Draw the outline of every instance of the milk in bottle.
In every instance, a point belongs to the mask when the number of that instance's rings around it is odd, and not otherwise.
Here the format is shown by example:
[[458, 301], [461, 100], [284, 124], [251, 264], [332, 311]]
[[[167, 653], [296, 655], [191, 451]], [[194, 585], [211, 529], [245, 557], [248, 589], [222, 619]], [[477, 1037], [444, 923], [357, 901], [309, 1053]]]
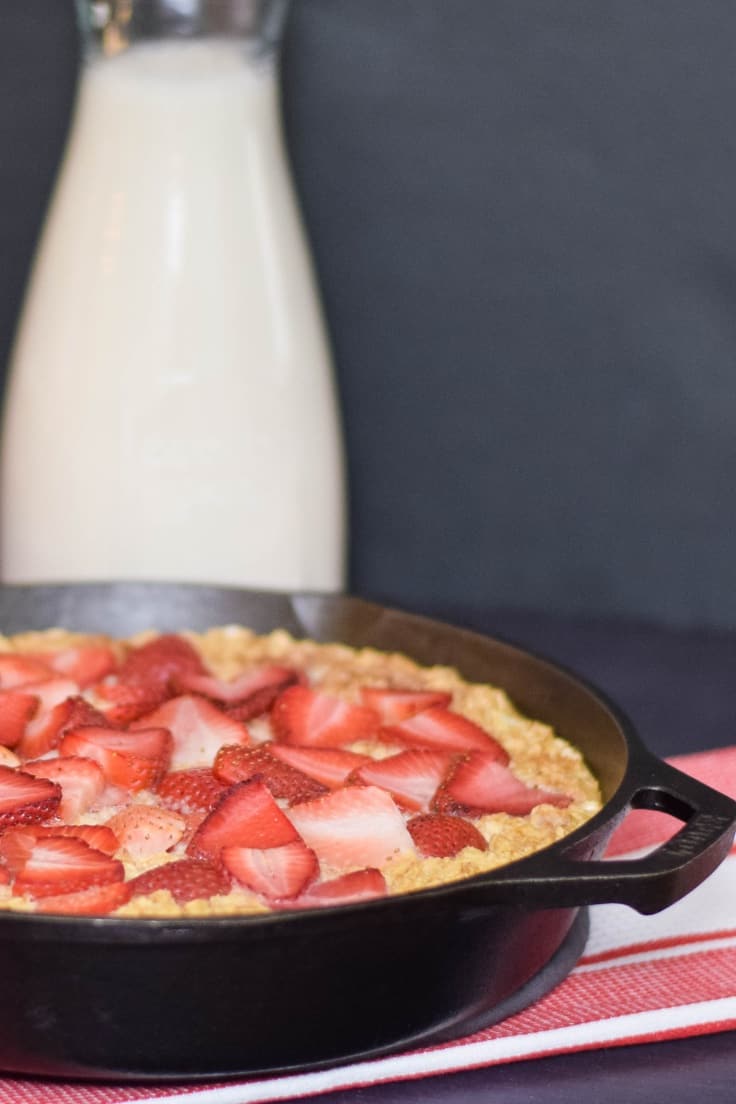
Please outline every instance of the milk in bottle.
[[343, 465], [339, 423], [329, 353], [312, 270], [284, 156], [279, 115], [273, 3], [248, 0], [198, 0], [184, 4], [163, 0], [128, 0], [108, 5], [83, 67], [71, 136], [37, 255], [12, 359], [2, 438], [1, 569], [5, 581], [147, 578], [286, 588], [338, 589], [343, 581]]

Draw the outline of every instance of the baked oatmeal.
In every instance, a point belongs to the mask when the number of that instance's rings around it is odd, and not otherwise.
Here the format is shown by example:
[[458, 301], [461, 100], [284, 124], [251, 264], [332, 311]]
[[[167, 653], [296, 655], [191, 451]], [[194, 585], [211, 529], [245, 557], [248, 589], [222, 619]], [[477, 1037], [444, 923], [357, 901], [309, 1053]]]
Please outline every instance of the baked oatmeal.
[[450, 667], [423, 667], [400, 654], [299, 640], [280, 630], [262, 635], [233, 625], [199, 633], [143, 634], [126, 641], [54, 630], [0, 638], [0, 909], [136, 917], [232, 915], [326, 905], [414, 891], [491, 870], [553, 843], [579, 827], [602, 807], [599, 786], [577, 750], [546, 725], [520, 715], [500, 688], [468, 683]]

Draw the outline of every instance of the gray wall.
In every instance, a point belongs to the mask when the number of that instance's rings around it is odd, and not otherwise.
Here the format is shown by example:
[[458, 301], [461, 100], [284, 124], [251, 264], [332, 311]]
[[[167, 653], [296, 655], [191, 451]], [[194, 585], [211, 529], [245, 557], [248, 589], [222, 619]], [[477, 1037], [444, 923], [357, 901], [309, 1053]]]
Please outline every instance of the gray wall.
[[[423, 608], [511, 606], [736, 625], [736, 534], [732, 523], [736, 458], [736, 11], [731, 0], [427, 0], [297, 0], [284, 51], [285, 109], [293, 157], [332, 328], [348, 438], [352, 496], [352, 586], [361, 593]], [[72, 3], [60, 0], [5, 0], [0, 15], [0, 356], [4, 359], [32, 244], [69, 115], [75, 63]]]

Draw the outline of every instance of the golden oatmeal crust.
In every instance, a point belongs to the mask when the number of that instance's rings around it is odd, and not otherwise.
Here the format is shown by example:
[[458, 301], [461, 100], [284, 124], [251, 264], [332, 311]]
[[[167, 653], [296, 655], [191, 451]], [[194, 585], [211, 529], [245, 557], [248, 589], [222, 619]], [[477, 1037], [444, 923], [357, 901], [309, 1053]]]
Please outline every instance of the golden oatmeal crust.
[[[545, 724], [520, 715], [505, 693], [494, 686], [468, 683], [456, 670], [445, 666], [423, 667], [403, 654], [296, 639], [283, 629], [260, 635], [242, 626], [229, 625], [202, 632], [182, 631], [217, 678], [231, 679], [250, 665], [279, 662], [300, 667], [325, 691], [358, 702], [360, 687], [443, 690], [453, 693], [452, 708], [490, 732], [508, 752], [512, 771], [527, 784], [564, 792], [574, 799], [565, 809], [543, 803], [522, 817], [496, 813], [473, 821], [488, 843], [488, 851], [466, 848], [452, 858], [424, 858], [405, 854], [394, 857], [382, 869], [391, 894], [413, 891], [479, 874], [516, 860], [559, 840], [591, 818], [601, 807], [600, 789], [579, 751]], [[159, 891], [147, 897], [136, 897], [114, 914], [127, 917], [250, 915], [269, 911], [255, 895], [239, 889], [225, 896], [178, 905], [167, 891]], [[160, 635], [153, 629], [124, 641], [55, 629], [0, 638], [0, 651], [39, 652], [93, 642], [112, 644], [120, 658], [128, 650]], [[363, 741], [352, 748], [375, 756], [399, 751]], [[0, 908], [27, 909], [27, 905], [0, 893]], [[168, 854], [148, 861], [147, 868], [172, 859]], [[140, 873], [143, 868], [126, 862], [126, 874]]]

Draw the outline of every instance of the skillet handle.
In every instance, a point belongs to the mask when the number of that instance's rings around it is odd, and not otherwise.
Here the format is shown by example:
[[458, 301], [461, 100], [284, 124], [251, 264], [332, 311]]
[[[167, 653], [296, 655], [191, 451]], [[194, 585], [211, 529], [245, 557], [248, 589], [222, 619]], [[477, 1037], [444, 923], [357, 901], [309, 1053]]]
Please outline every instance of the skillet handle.
[[703, 881], [729, 853], [736, 829], [736, 802], [645, 752], [637, 763], [636, 787], [627, 801], [629, 808], [643, 808], [667, 813], [686, 823], [672, 838], [644, 857], [632, 860], [588, 861], [557, 856], [534, 856], [524, 862], [526, 869], [523, 876], [514, 877], [513, 866], [494, 872], [493, 882], [504, 886], [507, 893], [512, 887], [524, 903], [543, 907], [571, 907], [605, 903], [623, 903], [645, 914], [658, 912], [683, 897]]

